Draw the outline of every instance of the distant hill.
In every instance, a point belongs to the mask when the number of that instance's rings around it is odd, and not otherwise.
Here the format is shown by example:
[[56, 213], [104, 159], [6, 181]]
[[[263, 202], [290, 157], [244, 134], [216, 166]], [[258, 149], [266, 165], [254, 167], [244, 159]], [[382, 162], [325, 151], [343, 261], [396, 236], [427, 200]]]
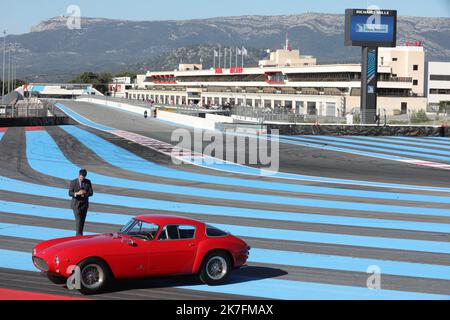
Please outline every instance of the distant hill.
[[[302, 54], [317, 56], [319, 63], [336, 62], [359, 62], [360, 51], [356, 48], [348, 48], [343, 46], [344, 15], [308, 13], [306, 14], [283, 16], [253, 16], [227, 17], [198, 20], [174, 21], [131, 21], [96, 18], [82, 18], [82, 30], [68, 30], [65, 17], [58, 17], [47, 20], [32, 28], [30, 32], [25, 34], [8, 36], [7, 41], [13, 44], [15, 55], [19, 60], [18, 76], [27, 76], [29, 81], [59, 81], [66, 80], [83, 71], [108, 71], [113, 72], [137, 68], [172, 69], [181, 61], [198, 62], [201, 56], [206, 64], [211, 64], [213, 46], [245, 46], [252, 50], [248, 61], [255, 64], [264, 54], [265, 49], [281, 48], [287, 32], [293, 47], [300, 47]], [[423, 41], [427, 52], [427, 58], [431, 60], [450, 60], [450, 18], [400, 17], [398, 44], [416, 40]]]

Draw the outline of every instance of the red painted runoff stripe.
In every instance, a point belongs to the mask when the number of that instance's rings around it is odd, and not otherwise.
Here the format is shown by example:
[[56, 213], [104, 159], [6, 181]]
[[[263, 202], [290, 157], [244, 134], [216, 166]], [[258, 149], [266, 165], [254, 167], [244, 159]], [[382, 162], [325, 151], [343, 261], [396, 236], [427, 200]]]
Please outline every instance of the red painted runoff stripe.
[[42, 126], [35, 126], [31, 127], [26, 127], [25, 130], [28, 131], [43, 131], [44, 129], [44, 127]]
[[27, 291], [23, 291], [1, 288], [0, 289], [0, 300], [7, 300], [11, 301], [12, 300], [89, 300], [85, 298], [70, 297], [61, 295], [47, 294]]
[[0, 132], [6, 132], [8, 129], [9, 128], [0, 128]]

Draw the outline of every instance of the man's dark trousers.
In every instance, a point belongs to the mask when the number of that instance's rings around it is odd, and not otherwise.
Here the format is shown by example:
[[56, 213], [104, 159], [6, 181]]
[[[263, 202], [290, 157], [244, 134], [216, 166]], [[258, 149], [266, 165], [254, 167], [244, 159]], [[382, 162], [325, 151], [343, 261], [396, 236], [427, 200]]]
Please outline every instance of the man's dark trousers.
[[89, 206], [87, 202], [86, 204], [81, 204], [81, 206], [77, 208], [73, 208], [74, 216], [75, 214], [76, 228], [76, 235], [78, 236], [82, 236], [83, 234], [84, 227], [87, 214]]
[[[83, 231], [88, 209], [89, 209], [89, 199], [93, 194], [93, 190], [92, 185], [90, 180], [85, 179], [80, 183], [79, 179], [74, 179], [76, 180], [71, 181], [69, 188], [69, 194], [72, 198], [71, 207], [74, 213], [76, 224], [76, 236], [83, 236]], [[79, 192], [83, 188], [86, 192], [85, 196], [75, 196], [75, 193]]]

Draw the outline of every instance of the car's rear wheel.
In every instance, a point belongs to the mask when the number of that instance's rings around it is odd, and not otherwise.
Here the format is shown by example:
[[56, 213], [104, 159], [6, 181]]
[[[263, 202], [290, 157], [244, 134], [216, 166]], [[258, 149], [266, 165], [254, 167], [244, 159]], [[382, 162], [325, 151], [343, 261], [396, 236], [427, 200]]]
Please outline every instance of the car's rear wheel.
[[232, 267], [231, 260], [229, 256], [226, 252], [219, 251], [217, 252], [213, 252], [207, 255], [203, 262], [202, 267], [200, 273], [200, 278], [205, 284], [212, 285], [219, 285], [225, 283], [231, 271]]
[[93, 258], [82, 261], [79, 265], [80, 271], [80, 280], [81, 288], [78, 290], [82, 293], [86, 295], [97, 294], [103, 292], [107, 288], [111, 281], [112, 277], [109, 268], [106, 263], [99, 259]]
[[49, 280], [54, 284], [61, 285], [65, 284], [67, 280], [66, 279], [66, 278], [60, 276], [52, 275], [47, 273], [46, 275], [48, 279]]

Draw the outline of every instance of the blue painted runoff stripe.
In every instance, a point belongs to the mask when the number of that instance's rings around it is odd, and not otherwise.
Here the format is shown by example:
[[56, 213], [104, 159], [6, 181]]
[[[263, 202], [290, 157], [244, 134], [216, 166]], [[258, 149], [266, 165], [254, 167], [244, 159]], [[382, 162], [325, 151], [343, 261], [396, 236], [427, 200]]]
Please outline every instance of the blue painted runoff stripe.
[[[380, 204], [373, 204], [353, 202], [343, 201], [337, 201], [313, 199], [302, 198], [300, 199], [289, 200], [293, 198], [281, 197], [275, 197], [276, 199], [263, 195], [264, 196], [251, 194], [253, 200], [261, 199], [265, 202], [281, 203], [294, 205], [298, 205], [298, 200], [301, 200], [301, 206], [333, 209], [338, 208], [344, 208], [347, 210], [364, 211], [387, 212], [401, 213], [408, 214], [439, 215], [450, 216], [450, 210], [433, 208], [426, 208], [407, 206], [386, 205]], [[149, 201], [153, 201], [149, 199], [141, 199], [136, 202]], [[121, 197], [124, 199], [134, 199], [127, 197]], [[219, 197], [223, 198], [223, 193], [221, 197], [219, 194]], [[202, 192], [206, 192], [203, 189]], [[114, 196], [117, 198], [120, 196]]]
[[433, 141], [425, 142], [404, 140], [401, 141], [392, 139], [389, 137], [379, 137], [357, 136], [347, 136], [345, 137], [350, 138], [356, 140], [379, 141], [390, 143], [393, 143], [401, 145], [422, 146], [424, 147], [450, 150], [450, 146], [443, 145]]
[[33, 266], [32, 261], [32, 254], [28, 252], [24, 252], [0, 249], [0, 268], [13, 269], [13, 270], [30, 271], [37, 272], [37, 269]]
[[64, 105], [60, 103], [58, 103], [55, 105], [69, 116], [78, 122], [87, 126], [89, 126], [97, 129], [103, 131], [110, 131], [114, 130], [113, 128], [102, 125], [94, 122], [80, 115]]
[[[327, 243], [348, 246], [357, 246], [373, 248], [380, 248], [396, 250], [418, 251], [427, 252], [446, 253], [450, 254], [450, 246], [448, 242], [428, 241], [421, 240], [401, 239], [352, 235], [313, 232], [279, 229], [219, 224], [213, 223], [217, 227], [228, 231], [239, 236], [277, 240], [319, 243]], [[13, 228], [19, 228], [19, 225], [5, 224], [0, 224], [0, 234], [7, 236], [8, 234], [15, 237]], [[40, 227], [34, 227], [28, 226], [30, 229], [29, 234], [39, 235], [41, 233], [45, 234], [45, 230]]]
[[[450, 253], [450, 247], [444, 242], [438, 242], [396, 239], [372, 237], [342, 235], [312, 232], [307, 232], [271, 229], [231, 226], [234, 233], [239, 235], [257, 237], [258, 235], [270, 239], [293, 241], [304, 241], [309, 242], [330, 243], [354, 246], [364, 246], [390, 249]], [[123, 196], [97, 193], [92, 202], [96, 203], [137, 208], [141, 208], [159, 210], [171, 210], [176, 203], [180, 209], [189, 209], [190, 204], [169, 202], [165, 201], [149, 199], [135, 198]], [[0, 190], [6, 190], [10, 192], [14, 192], [23, 193], [40, 197], [44, 194], [56, 198], [67, 199], [67, 190], [65, 189], [39, 185], [2, 177], [0, 179]], [[225, 227], [231, 230], [229, 225]], [[211, 210], [215, 207], [211, 205]]]
[[[97, 184], [109, 186], [120, 186], [124, 188], [143, 190], [151, 190], [156, 192], [185, 195], [188, 194], [203, 197], [221, 199], [230, 199], [242, 201], [262, 202], [271, 203], [281, 203], [302, 206], [305, 200], [301, 198], [295, 198], [284, 196], [274, 196], [234, 192], [210, 189], [205, 194], [205, 189], [153, 183], [124, 179], [102, 175], [91, 172], [90, 175], [93, 181]], [[34, 170], [49, 175], [64, 179], [71, 179], [74, 173], [80, 169], [66, 158], [57, 145], [46, 131], [34, 131], [26, 133], [27, 140], [26, 147], [27, 158], [30, 165]], [[339, 196], [347, 196], [382, 199], [389, 200], [398, 200], [420, 202], [450, 203], [450, 197], [398, 193], [367, 191], [351, 189], [328, 188], [324, 187], [283, 185], [282, 187], [294, 189], [298, 192], [310, 193]], [[252, 184], [247, 180], [248, 187], [258, 185], [257, 181]], [[182, 176], [184, 172], [178, 172], [178, 177]]]
[[[317, 214], [299, 213], [241, 208], [190, 204], [182, 205], [181, 203], [159, 202], [155, 202], [155, 207], [151, 208], [156, 210], [195, 214], [197, 215], [222, 216], [242, 218], [261, 219], [305, 223], [324, 224], [359, 227], [374, 228], [428, 232], [450, 233], [450, 224], [429, 222], [421, 222], [398, 220], [350, 217]], [[62, 216], [71, 219], [72, 215], [72, 211], [68, 209], [54, 208], [0, 200], [0, 211], [21, 214], [26, 214], [30, 212], [38, 212], [43, 216], [50, 218], [58, 218]], [[95, 219], [96, 213], [90, 212], [90, 218]], [[114, 219], [118, 216], [113, 214], [109, 219]], [[124, 223], [122, 219], [119, 224]]]
[[[355, 148], [360, 148], [359, 144], [371, 146], [375, 146], [385, 148], [387, 152], [398, 152], [396, 150], [403, 150], [417, 152], [424, 153], [422, 152], [438, 155], [450, 156], [450, 152], [449, 151], [426, 148], [401, 145], [397, 145], [392, 143], [386, 143], [381, 141], [357, 140], [346, 137], [317, 136], [314, 136], [314, 139], [337, 142], [352, 143], [356, 143]], [[393, 151], [389, 149], [397, 149]]]
[[[293, 266], [330, 269], [360, 272], [365, 272], [368, 266], [375, 265], [379, 266], [385, 274], [450, 280], [450, 267], [412, 263], [347, 257], [328, 255], [299, 253], [290, 251], [268, 250], [264, 249], [252, 248], [252, 253], [249, 261], [260, 263], [289, 265]], [[73, 214], [71, 210], [59, 208], [39, 206], [35, 205], [0, 201], [0, 212], [3, 212], [47, 218], [69, 220], [73, 220]], [[91, 222], [120, 225], [124, 225], [131, 219], [131, 215], [93, 212], [90, 212], [87, 220]], [[50, 233], [58, 237], [62, 237], [67, 236], [67, 233], [61, 234], [54, 234], [54, 228]], [[28, 235], [21, 236], [15, 233], [13, 236], [28, 237]]]
[[[341, 217], [323, 216], [311, 214], [306, 214], [243, 208], [197, 204], [148, 199], [135, 198], [96, 193], [91, 201], [94, 203], [143, 208], [164, 211], [191, 213], [201, 215], [213, 215], [243, 217], [259, 219], [269, 219], [300, 222], [325, 223], [361, 226], [389, 228], [402, 228], [419, 229], [423, 231], [438, 232], [447, 232], [448, 228], [446, 224], [421, 223], [420, 225], [413, 222], [403, 222], [391, 221], [393, 222], [383, 221], [386, 225], [382, 224], [374, 225], [372, 219], [368, 220], [361, 218], [352, 218], [357, 220], [352, 220]], [[24, 182], [3, 177], [0, 177], [0, 190], [8, 190], [11, 192], [24, 193], [40, 196], [43, 194], [62, 199], [67, 199], [67, 192], [65, 189], [43, 186]]]
[[450, 192], [450, 188], [440, 187], [420, 186], [397, 184], [393, 184], [365, 181], [347, 180], [328, 178], [324, 178], [312, 176], [307, 176], [281, 172], [274, 172], [263, 169], [254, 168], [228, 162], [221, 162], [217, 161], [214, 163], [208, 163], [204, 162], [195, 164], [198, 166], [219, 171], [255, 176], [262, 176], [287, 180], [308, 181], [323, 183], [324, 182], [334, 184], [352, 185], [385, 188], [390, 188], [410, 190], [445, 192]]
[[213, 225], [221, 229], [227, 230], [236, 235], [254, 238], [261, 238], [277, 240], [320, 243], [333, 244], [349, 246], [354, 246], [389, 249], [396, 250], [404, 250], [443, 253], [450, 254], [450, 242], [445, 242], [429, 241], [405, 239], [401, 239], [361, 236], [324, 233], [301, 231], [241, 226], [232, 226], [214, 223]]
[[[449, 157], [426, 154], [415, 152], [402, 151], [394, 150], [388, 150], [384, 148], [357, 145], [350, 143], [338, 142], [334, 141], [332, 142], [328, 142], [336, 146], [352, 148], [350, 150], [356, 150], [356, 149], [373, 151], [382, 152], [386, 152], [403, 155], [409, 156], [413, 156], [423, 158], [445, 161], [450, 161], [450, 155]], [[323, 144], [328, 143], [320, 140], [320, 138], [315, 136], [306, 138], [289, 136], [283, 136], [283, 141], [287, 139], [290, 141], [305, 141], [314, 144]], [[384, 157], [391, 157], [393, 156], [384, 153]], [[404, 158], [397, 160], [406, 160]], [[395, 160], [394, 158], [391, 159]]]
[[[381, 290], [371, 290], [367, 288], [304, 282], [288, 280], [274, 279], [266, 279], [243, 277], [232, 275], [229, 284], [218, 286], [197, 285], [185, 286], [179, 286], [175, 288], [205, 292], [213, 292], [258, 297], [271, 299], [290, 300], [299, 300], [303, 299], [320, 300], [369, 300], [374, 299], [385, 300], [389, 299], [396, 300], [449, 300], [450, 296], [443, 295], [409, 292], [398, 291], [379, 289]], [[39, 272], [33, 266], [31, 262], [31, 253], [0, 249], [0, 268], [5, 268], [24, 271]]]
[[[423, 186], [396, 184], [374, 182], [353, 180], [339, 179], [301, 175], [278, 172], [276, 174], [269, 173], [271, 177], [285, 179], [303, 181], [312, 181], [339, 184], [364, 185], [373, 187], [392, 188], [419, 190], [450, 192], [450, 188], [440, 188], [428, 186]], [[89, 120], [81, 116], [67, 107], [61, 104], [58, 105], [63, 109], [67, 111], [68, 115], [80, 123], [103, 131], [110, 131], [114, 130], [113, 128], [105, 127]], [[250, 175], [261, 176], [261, 170], [236, 164], [233, 168], [230, 168], [225, 171], [239, 173]], [[182, 174], [186, 176], [190, 174], [187, 180], [206, 182], [210, 182], [210, 176], [206, 176], [206, 181], [204, 175], [186, 172]], [[70, 134], [74, 135], [84, 133], [83, 138], [87, 139], [87, 132], [78, 128], [73, 129], [73, 128], [66, 126], [62, 126], [61, 129], [72, 129], [72, 132], [66, 131]], [[137, 163], [142, 161], [143, 159], [138, 157], [134, 154], [128, 153], [128, 159], [130, 154], [135, 157], [134, 159], [122, 160], [118, 161], [123, 164], [128, 163], [135, 163], [136, 159], [139, 159]], [[152, 176], [157, 174], [153, 172], [157, 172], [164, 170], [169, 173], [166, 167], [160, 166], [156, 164], [152, 164], [151, 168], [157, 168], [158, 170], [153, 171]], [[102, 148], [109, 142], [96, 136], [96, 142], [101, 144], [103, 143]], [[89, 148], [99, 154], [100, 149], [95, 149], [99, 146], [95, 144]], [[111, 144], [109, 144], [117, 148], [115, 150], [119, 152], [121, 156], [124, 156], [123, 151], [128, 152]], [[238, 168], [245, 168], [247, 169], [240, 172]], [[211, 169], [224, 171], [220, 169], [212, 167]], [[244, 183], [242, 178], [239, 183]], [[147, 163], [147, 169], [149, 169], [149, 163]], [[231, 180], [226, 184], [232, 184]], [[408, 160], [405, 157], [400, 159]], [[80, 136], [75, 137], [80, 140]], [[381, 158], [385, 156], [380, 154]], [[172, 173], [179, 170], [173, 170]]]
[[[0, 223], [0, 235], [3, 236], [20, 238], [42, 240], [46, 240], [62, 238], [75, 236], [74, 231], [68, 230], [50, 228], [33, 226], [25, 225], [4, 223]], [[84, 235], [91, 235], [94, 233], [87, 233]]]
[[[97, 136], [76, 127], [72, 127], [62, 126], [61, 128], [78, 140], [104, 160], [114, 166], [138, 173], [177, 179], [210, 183], [211, 181], [211, 176], [183, 171], [161, 166], [141, 158]], [[302, 192], [318, 193], [334, 195], [348, 195], [364, 197], [374, 197], [377, 195], [381, 197], [389, 197], [389, 194], [366, 193], [363, 191], [349, 191], [344, 189], [295, 185], [266, 182], [215, 176], [214, 179], [215, 183], [227, 185], [232, 185], [283, 191]], [[228, 163], [215, 168], [216, 169], [238, 173], [247, 173], [260, 175], [260, 170], [253, 168]], [[403, 195], [394, 193], [391, 198], [401, 199]], [[427, 199], [418, 197], [417, 199]]]
[[426, 138], [410, 137], [406, 137], [392, 136], [391, 138], [396, 140], [400, 140], [405, 141], [403, 140], [410, 141], [419, 141], [428, 142], [437, 143], [445, 145], [450, 145], [450, 139], [446, 138], [434, 137], [436, 138]]
[[260, 279], [256, 278], [252, 281], [246, 278], [240, 278], [241, 282], [237, 283], [210, 287], [206, 285], [194, 286], [184, 286], [178, 288], [193, 290], [249, 296], [254, 296], [256, 292], [259, 297], [283, 300], [428, 300], [432, 299], [439, 300], [449, 300], [450, 296], [440, 295], [430, 295], [421, 293], [405, 292], [389, 290], [373, 290], [361, 287], [354, 287], [339, 285], [333, 285], [317, 283], [286, 280], [270, 279]]
[[252, 248], [249, 261], [256, 263], [276, 264], [299, 267], [327, 269], [345, 271], [359, 272], [366, 273], [369, 266], [376, 266], [380, 268], [381, 274], [426, 278], [441, 279], [450, 280], [450, 266], [445, 266], [404, 262], [390, 261], [374, 259], [358, 258], [340, 256], [298, 252]]
[[[317, 265], [323, 268], [348, 270], [355, 271], [361, 271], [363, 266], [376, 265], [382, 266], [384, 270], [389, 270], [390, 274], [409, 276], [420, 274], [421, 277], [448, 279], [450, 280], [450, 267], [443, 267], [429, 269], [423, 269], [424, 264], [409, 263], [405, 262], [385, 263], [381, 260], [354, 258], [336, 257], [331, 264], [325, 265], [325, 261], [331, 261], [334, 256], [315, 254], [298, 256], [288, 251], [277, 251], [258, 249], [252, 249], [251, 261], [256, 262], [279, 264], [285, 264], [299, 266], [310, 266], [306, 263], [311, 260], [317, 261]], [[73, 220], [73, 214], [71, 210], [62, 208], [39, 206], [35, 205], [3, 201], [0, 201], [0, 212], [54, 219]], [[120, 225], [124, 225], [130, 220], [132, 216], [125, 214], [118, 214], [94, 212], [90, 212], [86, 221], [98, 223]], [[284, 252], [283, 258], [274, 258], [277, 252]], [[323, 257], [329, 260], [319, 260]], [[298, 258], [293, 260], [293, 256]], [[445, 270], [448, 272], [440, 272]]]
[[[328, 145], [324, 143], [311, 142], [310, 140], [304, 138], [289, 136], [280, 136], [279, 141], [285, 143], [294, 145], [298, 145], [306, 147], [332, 151], [348, 153], [354, 154], [371, 157], [380, 158], [388, 160], [399, 161], [407, 161], [412, 159], [399, 156], [382, 153], [370, 152], [353, 149], [346, 148], [333, 146]], [[270, 138], [276, 135], [269, 135]]]
[[448, 137], [428, 137], [425, 139], [436, 140], [437, 140], [450, 143], [450, 138]]

